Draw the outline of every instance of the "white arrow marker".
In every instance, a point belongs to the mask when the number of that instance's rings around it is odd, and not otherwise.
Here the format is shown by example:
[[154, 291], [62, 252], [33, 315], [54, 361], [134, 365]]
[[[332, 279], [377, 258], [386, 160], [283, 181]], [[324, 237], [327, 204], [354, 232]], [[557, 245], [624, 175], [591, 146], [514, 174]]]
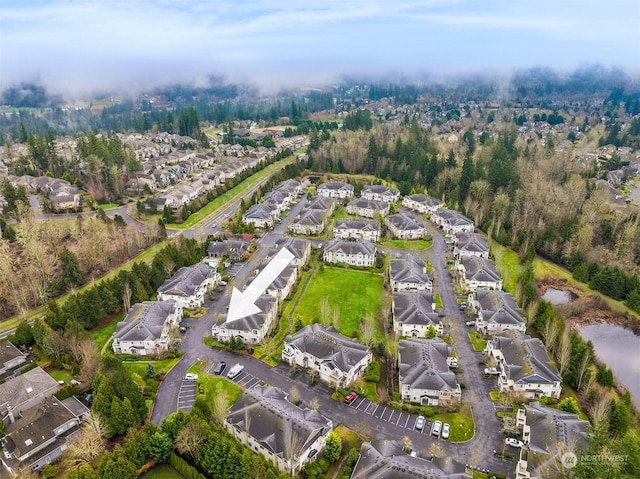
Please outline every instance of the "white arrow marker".
[[226, 322], [230, 322], [255, 314], [262, 312], [255, 304], [255, 302], [284, 270], [295, 257], [288, 249], [282, 248], [269, 263], [248, 286], [244, 292], [240, 292], [235, 286], [233, 289], [228, 312]]

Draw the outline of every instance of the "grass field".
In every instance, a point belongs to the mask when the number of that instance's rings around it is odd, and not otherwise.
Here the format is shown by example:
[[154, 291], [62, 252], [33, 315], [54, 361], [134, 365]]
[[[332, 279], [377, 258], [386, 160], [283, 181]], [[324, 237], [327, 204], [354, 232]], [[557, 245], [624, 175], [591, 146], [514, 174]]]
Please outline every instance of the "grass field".
[[486, 348], [487, 340], [480, 338], [478, 334], [474, 331], [469, 331], [468, 334], [469, 338], [474, 349], [474, 351], [482, 351]]
[[152, 468], [141, 476], [141, 479], [183, 479], [184, 477], [177, 471], [173, 467], [168, 464], [162, 464]]
[[152, 378], [147, 377], [147, 365], [152, 363], [156, 375], [165, 375], [181, 358], [174, 358], [172, 359], [168, 359], [156, 361], [123, 361], [123, 366], [130, 372], [135, 383], [142, 388], [145, 394], [150, 394], [154, 398], [159, 386], [158, 381]]
[[[198, 382], [198, 386], [202, 386], [207, 403], [212, 404], [215, 396], [217, 396], [221, 391], [225, 390], [230, 405], [234, 403], [242, 393], [243, 389], [232, 381], [228, 380], [223, 376], [211, 375], [204, 371], [204, 365], [202, 361], [196, 363], [187, 370], [191, 372], [199, 374]], [[225, 372], [232, 367], [232, 364], [227, 364], [227, 369]]]
[[[340, 310], [340, 317], [338, 329], [342, 334], [351, 337], [356, 337], [359, 330], [361, 319], [367, 315], [372, 315], [376, 320], [381, 304], [383, 280], [381, 275], [362, 271], [325, 267], [323, 271], [318, 272], [310, 281], [304, 294], [295, 312], [294, 317], [300, 317], [304, 324], [310, 324], [319, 318], [319, 304], [324, 296], [328, 297], [331, 306], [337, 305]], [[383, 332], [379, 330], [375, 334], [378, 341], [383, 339]]]
[[108, 324], [101, 328], [95, 330], [90, 333], [92, 338], [96, 344], [97, 349], [101, 351], [105, 344], [110, 340], [113, 333], [115, 332], [117, 324], [123, 320], [127, 316], [123, 313], [115, 318]]
[[433, 243], [432, 240], [426, 240], [422, 239], [414, 240], [402, 240], [398, 239], [392, 240], [386, 239], [382, 239], [379, 244], [385, 245], [389, 245], [395, 248], [400, 249], [414, 251], [419, 251], [427, 249], [431, 247]]
[[499, 244], [495, 241], [489, 239], [489, 244], [495, 264], [503, 279], [503, 289], [512, 294], [512, 295], [516, 295], [516, 286], [518, 278], [520, 274], [521, 265], [519, 256], [516, 252]]
[[460, 412], [452, 413], [437, 414], [430, 418], [431, 421], [439, 420], [443, 423], [450, 423], [450, 434], [449, 441], [453, 443], [467, 441], [474, 437], [474, 429], [475, 429], [473, 416], [471, 408], [469, 404], [465, 403], [461, 405]]

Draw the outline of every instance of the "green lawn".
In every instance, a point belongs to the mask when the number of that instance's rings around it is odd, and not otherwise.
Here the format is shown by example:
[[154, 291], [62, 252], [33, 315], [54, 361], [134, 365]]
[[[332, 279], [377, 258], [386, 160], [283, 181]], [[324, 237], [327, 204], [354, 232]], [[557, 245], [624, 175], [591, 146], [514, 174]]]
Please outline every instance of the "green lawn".
[[162, 464], [152, 468], [141, 476], [141, 479], [184, 479], [184, 476], [183, 476], [171, 466], [168, 464]]
[[360, 320], [367, 315], [371, 315], [376, 321], [377, 329], [376, 336], [379, 341], [383, 339], [383, 332], [379, 330], [377, 318], [381, 303], [383, 280], [382, 275], [363, 271], [326, 267], [310, 280], [304, 295], [295, 311], [294, 318], [300, 317], [304, 324], [310, 324], [319, 319], [319, 305], [323, 297], [328, 297], [330, 306], [337, 305], [340, 310], [340, 317], [338, 329], [342, 334], [351, 337], [356, 337], [360, 328]]
[[[242, 393], [243, 389], [233, 382], [229, 380], [224, 376], [210, 375], [204, 372], [203, 371], [203, 362], [197, 362], [187, 370], [191, 372], [199, 374], [198, 382], [198, 386], [203, 388], [205, 397], [208, 404], [212, 404], [215, 396], [223, 390], [226, 392], [230, 405], [234, 403]], [[232, 364], [228, 364], [227, 368], [232, 367]]]
[[398, 249], [416, 251], [428, 249], [432, 246], [433, 242], [432, 240], [426, 240], [422, 239], [414, 240], [404, 240], [396, 239], [392, 240], [386, 239], [382, 239], [379, 244], [386, 245], [390, 245]]
[[103, 204], [97, 205], [98, 208], [104, 210], [108, 210], [118, 208], [120, 205], [116, 203], [106, 203], [108, 204]]
[[65, 383], [69, 384], [69, 383], [72, 378], [71, 372], [65, 369], [61, 370], [57, 369], [52, 369], [54, 370], [49, 371], [50, 376], [57, 381], [65, 381]]
[[95, 343], [98, 350], [101, 351], [105, 344], [110, 340], [113, 333], [115, 332], [117, 324], [123, 320], [126, 316], [124, 313], [114, 318], [109, 324], [108, 324], [101, 328], [91, 331], [91, 336]]
[[431, 421], [439, 420], [443, 423], [450, 423], [450, 434], [449, 441], [453, 443], [467, 441], [474, 437], [474, 429], [475, 429], [473, 416], [471, 408], [469, 404], [463, 403], [460, 408], [460, 412], [452, 413], [437, 414], [430, 418]]
[[487, 340], [483, 339], [474, 331], [469, 331], [468, 334], [469, 338], [474, 349], [474, 351], [482, 351], [486, 348]]
[[165, 375], [181, 358], [177, 358], [157, 360], [158, 361], [151, 360], [129, 361], [123, 361], [123, 364], [128, 371], [135, 375], [146, 376], [147, 364], [152, 364], [155, 370], [156, 375]]
[[503, 279], [503, 289], [515, 296], [517, 287], [517, 281], [520, 274], [521, 265], [519, 256], [516, 252], [499, 244], [495, 241], [489, 239], [489, 244], [495, 264]]

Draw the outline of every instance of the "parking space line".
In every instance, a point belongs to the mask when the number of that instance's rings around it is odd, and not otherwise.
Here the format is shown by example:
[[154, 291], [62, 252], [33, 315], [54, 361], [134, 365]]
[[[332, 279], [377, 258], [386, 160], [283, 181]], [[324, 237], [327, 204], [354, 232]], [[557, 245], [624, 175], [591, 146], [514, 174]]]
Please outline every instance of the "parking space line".
[[382, 420], [383, 420], [384, 415], [386, 412], [387, 408], [385, 405], [384, 408], [379, 418]]
[[388, 419], [386, 420], [391, 423], [394, 412], [395, 412], [394, 409], [391, 408], [391, 413]]
[[409, 415], [408, 416], [404, 426], [406, 428], [410, 418], [412, 417]]
[[375, 404], [376, 407], [373, 410], [371, 414], [374, 415], [375, 415], [375, 414], [379, 407], [379, 404], [375, 403], [371, 403], [374, 404]]
[[402, 417], [402, 412], [400, 412], [398, 418], [396, 422], [396, 425], [398, 425], [400, 420]]
[[367, 412], [369, 408], [373, 403], [369, 401], [365, 409], [364, 410], [365, 413], [369, 413]]
[[355, 406], [355, 409], [359, 409], [361, 404], [362, 405], [365, 401], [367, 399], [363, 398], [362, 398], [360, 402]]

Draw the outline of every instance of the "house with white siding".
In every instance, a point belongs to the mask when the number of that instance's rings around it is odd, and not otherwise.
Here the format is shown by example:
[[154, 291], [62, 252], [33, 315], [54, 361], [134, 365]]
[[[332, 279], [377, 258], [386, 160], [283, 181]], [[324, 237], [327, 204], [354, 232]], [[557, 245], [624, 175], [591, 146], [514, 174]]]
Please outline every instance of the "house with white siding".
[[285, 338], [282, 356], [283, 361], [292, 366], [297, 366], [317, 372], [319, 379], [332, 387], [347, 388], [357, 379], [363, 376], [365, 368], [372, 362], [372, 354], [366, 346], [337, 332], [333, 327], [326, 328], [318, 324], [313, 324], [303, 328], [293, 335]]
[[374, 265], [376, 256], [376, 246], [372, 243], [365, 241], [357, 242], [334, 239], [324, 247], [323, 257], [323, 261], [330, 263], [344, 263], [353, 266], [361, 266], [368, 267]]

